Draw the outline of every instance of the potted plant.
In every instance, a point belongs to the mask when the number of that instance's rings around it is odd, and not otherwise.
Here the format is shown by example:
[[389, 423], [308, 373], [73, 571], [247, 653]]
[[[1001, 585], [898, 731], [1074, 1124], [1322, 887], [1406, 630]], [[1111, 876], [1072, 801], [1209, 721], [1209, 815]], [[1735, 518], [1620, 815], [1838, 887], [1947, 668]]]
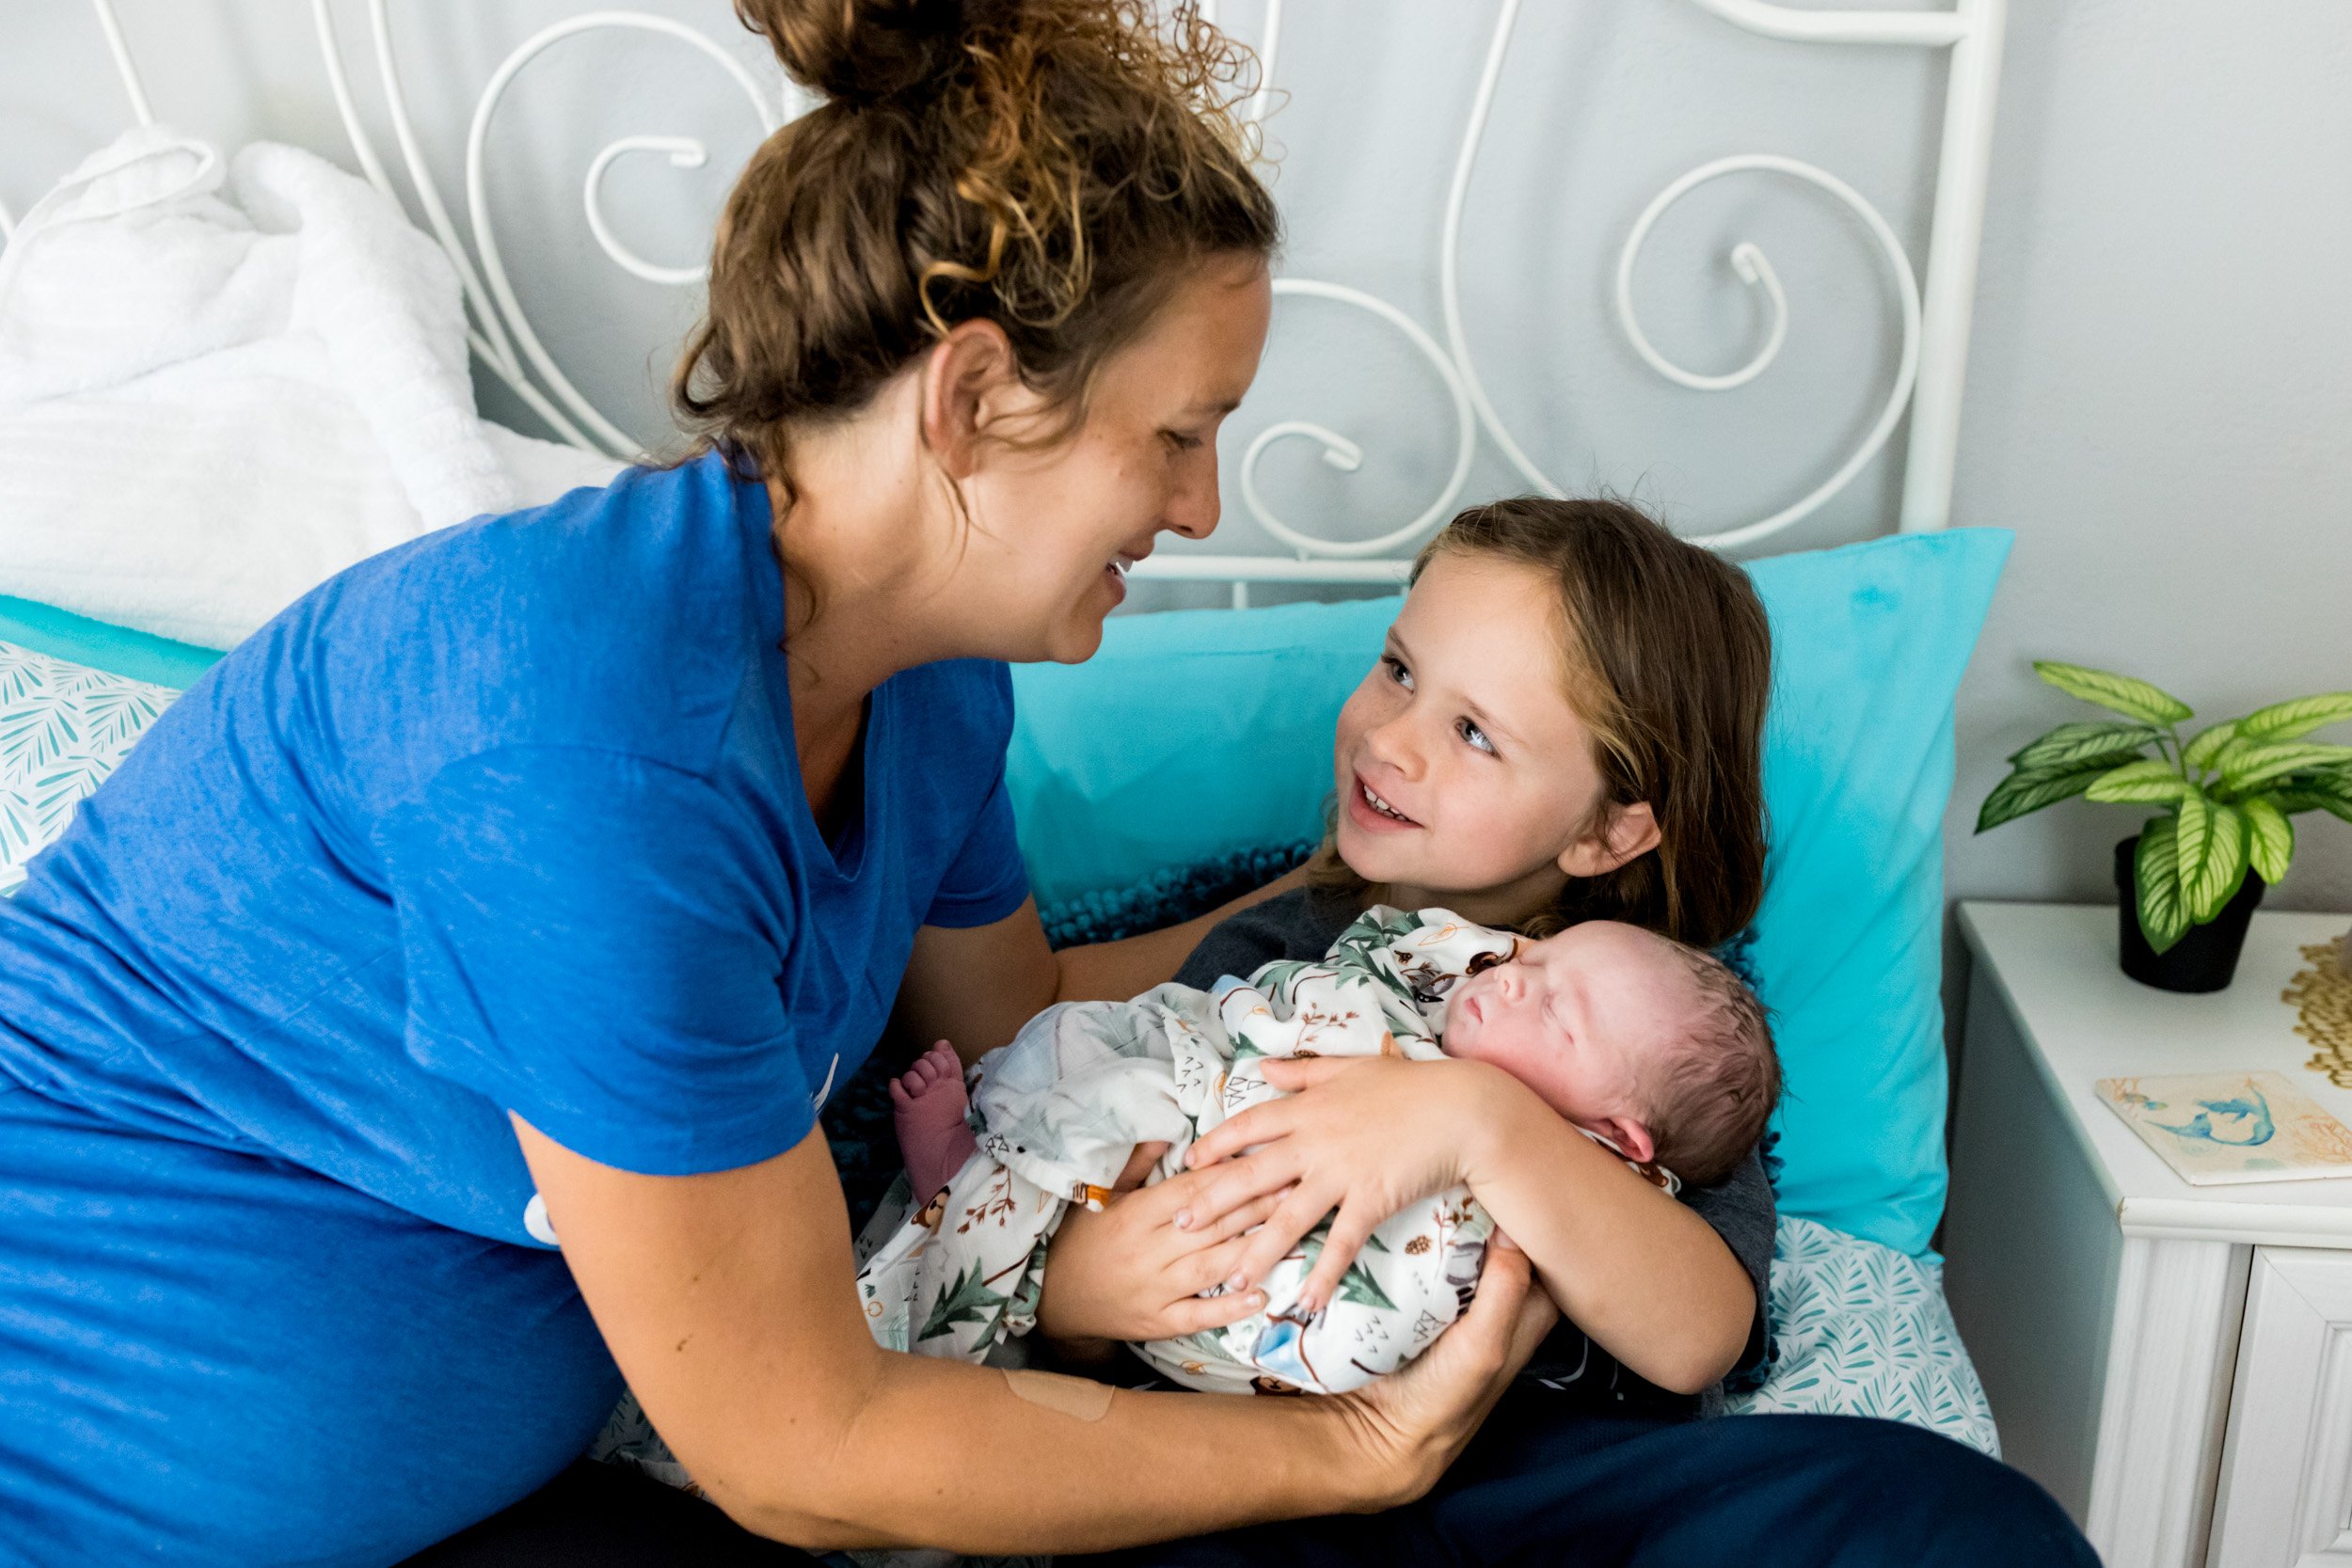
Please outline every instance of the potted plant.
[[2011, 771], [1985, 799], [1977, 826], [1979, 833], [2075, 795], [2105, 802], [2142, 802], [2162, 808], [2136, 836], [2116, 846], [2122, 969], [2145, 984], [2178, 991], [2218, 991], [2230, 983], [2253, 910], [2265, 888], [2284, 877], [2296, 847], [2292, 816], [2317, 808], [2352, 822], [2352, 746], [2313, 743], [2306, 736], [2352, 716], [2352, 692], [2326, 693], [2270, 705], [2238, 719], [2209, 725], [2184, 742], [2178, 727], [2195, 717], [2189, 706], [2146, 681], [2071, 664], [2037, 660], [2033, 668], [2045, 683], [2122, 717], [2060, 725], [2010, 756]]

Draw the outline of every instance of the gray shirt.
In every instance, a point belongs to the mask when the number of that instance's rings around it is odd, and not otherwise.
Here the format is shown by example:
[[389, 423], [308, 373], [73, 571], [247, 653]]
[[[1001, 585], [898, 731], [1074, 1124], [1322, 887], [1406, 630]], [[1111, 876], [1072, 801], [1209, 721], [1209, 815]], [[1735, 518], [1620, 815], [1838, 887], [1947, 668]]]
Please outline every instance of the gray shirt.
[[[1206, 990], [1224, 975], [1245, 977], [1268, 960], [1320, 958], [1359, 911], [1352, 902], [1309, 887], [1282, 895], [1228, 917], [1199, 943], [1174, 978], [1184, 985]], [[1768, 1354], [1765, 1308], [1776, 1219], [1775, 1198], [1759, 1155], [1753, 1151], [1732, 1174], [1712, 1187], [1684, 1189], [1678, 1196], [1719, 1234], [1746, 1271], [1756, 1290], [1757, 1308], [1733, 1378], [1742, 1378], [1762, 1366]], [[1677, 1395], [1659, 1387], [1623, 1367], [1565, 1319], [1522, 1375], [1586, 1400], [1597, 1409], [1715, 1414], [1724, 1402], [1721, 1384], [1695, 1397]]]

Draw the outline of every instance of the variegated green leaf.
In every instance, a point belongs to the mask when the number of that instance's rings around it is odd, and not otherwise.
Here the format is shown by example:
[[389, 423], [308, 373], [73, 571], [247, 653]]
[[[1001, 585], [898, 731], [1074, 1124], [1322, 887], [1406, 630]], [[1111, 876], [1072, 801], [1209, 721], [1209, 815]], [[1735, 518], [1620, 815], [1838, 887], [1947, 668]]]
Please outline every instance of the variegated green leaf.
[[2051, 804], [2078, 796], [2108, 769], [2103, 765], [2053, 774], [2013, 771], [1990, 792], [1981, 808], [1976, 831], [1981, 832]]
[[2176, 856], [2184, 906], [2191, 923], [2200, 924], [2212, 920], [2241, 886], [2249, 863], [2246, 822], [2234, 805], [2214, 802], [2200, 793], [2184, 799], [2180, 804], [2176, 832]]
[[2269, 797], [2257, 797], [2243, 802], [2239, 808], [2245, 816], [2249, 835], [2249, 855], [2250, 866], [2266, 883], [2276, 886], [2284, 877], [2294, 855], [2295, 836], [2292, 823]]
[[2160, 955], [2177, 942], [2189, 926], [2180, 893], [2174, 820], [2168, 816], [2153, 819], [2142, 829], [2135, 860], [2136, 898], [2141, 927], [2153, 950]]
[[2113, 768], [2092, 783], [2085, 792], [2090, 800], [2106, 802], [2172, 802], [2196, 790], [2169, 762], [2148, 758]]
[[2225, 747], [2238, 736], [2240, 721], [2229, 721], [2210, 726], [2192, 739], [2185, 750], [2184, 759], [2187, 767], [2197, 769], [2205, 769], [2217, 766], [2217, 758]]
[[2237, 721], [2240, 732], [2253, 739], [2276, 741], [2296, 740], [2322, 727], [2352, 719], [2352, 691], [2341, 691], [2300, 698], [2267, 705]]
[[2143, 747], [2156, 738], [2159, 732], [2146, 724], [2090, 721], [2059, 725], [2011, 756], [2010, 761], [2021, 772], [2050, 773], [2097, 766], [2111, 768], [2138, 754]]
[[2172, 724], [2193, 718], [2193, 709], [2150, 683], [2112, 673], [2057, 661], [2034, 661], [2035, 671], [2045, 683], [2078, 698], [2135, 719], [2156, 724]]
[[2185, 891], [2190, 871], [2201, 859], [2213, 825], [2212, 803], [2201, 791], [2192, 790], [2179, 800], [2174, 819], [2178, 872]]
[[2352, 822], [2352, 781], [2330, 775], [2316, 775], [2293, 781], [2290, 785], [2272, 792], [2268, 798], [2274, 800], [2282, 814], [2291, 815], [2314, 809], [2325, 810], [2347, 822]]
[[2261, 742], [2229, 747], [2220, 760], [2223, 783], [2232, 789], [2243, 792], [2292, 774], [2352, 763], [2352, 747], [2299, 742]]

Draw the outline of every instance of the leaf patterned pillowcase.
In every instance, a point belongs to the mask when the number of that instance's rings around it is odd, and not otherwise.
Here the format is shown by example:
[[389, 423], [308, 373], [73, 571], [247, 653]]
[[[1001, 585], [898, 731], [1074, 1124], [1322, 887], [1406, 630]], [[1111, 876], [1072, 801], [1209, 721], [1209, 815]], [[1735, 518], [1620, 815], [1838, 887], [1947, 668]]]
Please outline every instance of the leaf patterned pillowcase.
[[0, 641], [0, 894], [11, 893], [25, 878], [25, 863], [62, 833], [79, 803], [95, 790], [144, 731], [179, 693], [168, 689], [110, 673]]
[[1729, 1399], [1727, 1413], [1816, 1412], [1894, 1419], [1937, 1431], [1998, 1459], [2001, 1448], [1989, 1404], [1943, 1294], [1940, 1262], [1932, 1256], [1919, 1258], [1786, 1213], [1779, 1220], [1771, 1282], [1773, 1362], [1762, 1388]]

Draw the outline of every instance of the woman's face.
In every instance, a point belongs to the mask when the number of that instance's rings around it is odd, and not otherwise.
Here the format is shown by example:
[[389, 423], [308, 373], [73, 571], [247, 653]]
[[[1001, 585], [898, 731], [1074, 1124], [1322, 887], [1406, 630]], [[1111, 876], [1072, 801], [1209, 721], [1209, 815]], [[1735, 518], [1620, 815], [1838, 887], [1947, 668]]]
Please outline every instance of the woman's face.
[[1152, 552], [1161, 531], [1200, 539], [1213, 531], [1219, 516], [1216, 432], [1253, 381], [1268, 330], [1272, 292], [1265, 263], [1254, 255], [1213, 256], [1188, 274], [1138, 338], [1104, 360], [1082, 423], [1067, 439], [1035, 451], [998, 448], [966, 485], [974, 525], [959, 590], [988, 608], [995, 657], [1082, 662], [1100, 645], [1104, 620], [1126, 596], [1125, 571]]
[[1472, 919], [1515, 920], [1551, 902], [1575, 863], [1603, 793], [1590, 734], [1564, 696], [1558, 587], [1533, 566], [1489, 557], [1440, 553], [1422, 572], [1390, 633], [1383, 656], [1342, 708], [1335, 739], [1336, 847], [1353, 871], [1418, 902], [1442, 904]]

